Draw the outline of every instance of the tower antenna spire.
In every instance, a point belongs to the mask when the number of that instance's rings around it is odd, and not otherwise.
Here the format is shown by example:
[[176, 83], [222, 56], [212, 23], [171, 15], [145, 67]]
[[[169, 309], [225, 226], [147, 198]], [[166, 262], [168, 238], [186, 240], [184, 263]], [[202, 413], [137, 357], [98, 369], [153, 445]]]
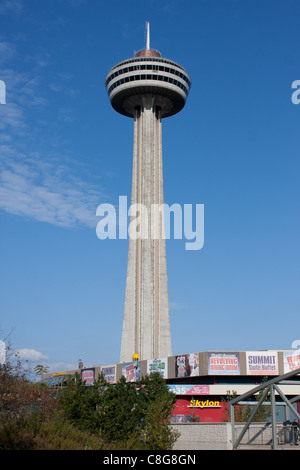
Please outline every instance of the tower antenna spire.
[[148, 20], [146, 23], [146, 50], [150, 50], [150, 28]]

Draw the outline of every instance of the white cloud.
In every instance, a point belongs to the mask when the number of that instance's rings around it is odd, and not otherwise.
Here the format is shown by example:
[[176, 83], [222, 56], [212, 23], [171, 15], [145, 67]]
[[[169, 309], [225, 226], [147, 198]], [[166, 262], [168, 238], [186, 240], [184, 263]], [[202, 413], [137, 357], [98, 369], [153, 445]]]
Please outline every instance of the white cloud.
[[21, 12], [23, 8], [22, 4], [20, 0], [1, 0], [0, 7], [0, 14], [5, 14], [12, 13], [17, 14], [21, 13]]
[[35, 362], [42, 360], [46, 360], [49, 358], [40, 352], [33, 349], [27, 348], [23, 348], [18, 351], [18, 355], [20, 358], [21, 359], [30, 361]]
[[[47, 101], [40, 91], [40, 81], [37, 75], [33, 76], [29, 73], [21, 73], [6, 67], [1, 73], [1, 79], [5, 81], [7, 94], [6, 104], [0, 106], [0, 210], [12, 214], [31, 218], [38, 221], [66, 227], [83, 226], [95, 228], [97, 223], [96, 210], [101, 201], [101, 188], [84, 180], [82, 176], [82, 168], [76, 169], [72, 162], [72, 169], [62, 162], [66, 161], [64, 155], [60, 155], [55, 142], [56, 150], [52, 151], [50, 142], [46, 153], [37, 149], [40, 141], [39, 122], [35, 120], [35, 125], [31, 127], [27, 112], [34, 106], [46, 107]], [[6, 60], [15, 52], [14, 45], [7, 42], [0, 42], [0, 56], [2, 51]], [[64, 120], [70, 119], [71, 113], [69, 108], [61, 108], [58, 116]]]
[[97, 220], [96, 215], [96, 209], [100, 202], [101, 193], [99, 188], [84, 181], [67, 167], [59, 164], [55, 159], [37, 154], [25, 155], [9, 145], [1, 145], [0, 150], [0, 208], [8, 213], [32, 218], [42, 222], [47, 222], [56, 226], [71, 227], [77, 226], [96, 227]]
[[0, 44], [0, 63], [3, 63], [11, 59], [15, 55], [16, 51], [15, 46], [10, 42], [5, 41], [1, 41]]
[[18, 104], [12, 103], [8, 103], [1, 106], [1, 113], [0, 130], [4, 133], [1, 133], [1, 141], [5, 140], [10, 135], [9, 131], [13, 130], [14, 134], [18, 134], [22, 133], [26, 130], [26, 126], [24, 120], [24, 114], [22, 108]]
[[47, 364], [49, 368], [49, 371], [50, 373], [55, 372], [61, 372], [78, 369], [78, 364], [62, 362], [54, 362], [56, 363]]
[[183, 310], [187, 308], [187, 306], [185, 304], [177, 302], [169, 302], [170, 311], [171, 310]]

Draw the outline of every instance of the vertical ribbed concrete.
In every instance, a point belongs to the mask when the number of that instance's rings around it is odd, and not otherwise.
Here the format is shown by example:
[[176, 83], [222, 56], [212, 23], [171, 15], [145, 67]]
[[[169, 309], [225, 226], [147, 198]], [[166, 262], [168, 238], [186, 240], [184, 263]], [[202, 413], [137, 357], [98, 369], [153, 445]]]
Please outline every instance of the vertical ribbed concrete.
[[[146, 95], [141, 98], [141, 106], [136, 109], [134, 120], [134, 139], [131, 207], [140, 209], [139, 213], [134, 211], [131, 220], [130, 227], [139, 226], [139, 231], [130, 232], [125, 304], [120, 361], [125, 362], [131, 361], [134, 354], [139, 354], [139, 360], [171, 356], [171, 340], [167, 276], [166, 253], [164, 234], [162, 147], [160, 108], [155, 106], [155, 98], [151, 95]], [[141, 203], [142, 207], [134, 206]], [[134, 220], [141, 222], [135, 224]]]

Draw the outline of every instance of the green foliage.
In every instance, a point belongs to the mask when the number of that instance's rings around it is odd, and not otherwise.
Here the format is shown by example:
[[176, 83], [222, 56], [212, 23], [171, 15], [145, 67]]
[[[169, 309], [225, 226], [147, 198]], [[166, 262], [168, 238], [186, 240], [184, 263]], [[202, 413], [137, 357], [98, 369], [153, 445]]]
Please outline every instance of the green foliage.
[[142, 410], [140, 406], [138, 406], [138, 393], [136, 385], [130, 382], [126, 382], [125, 377], [122, 377], [116, 385], [108, 384], [102, 397], [101, 407], [99, 409], [100, 424], [99, 429], [101, 437], [106, 441], [123, 441], [129, 439], [136, 439], [138, 435], [139, 430], [143, 416]]
[[5, 450], [30, 450], [34, 448], [34, 440], [35, 434], [30, 422], [23, 417], [19, 419], [11, 419], [7, 421], [1, 421], [0, 428], [0, 451]]
[[34, 368], [35, 369], [33, 369], [35, 373], [37, 376], [41, 376], [42, 374], [46, 374], [48, 372], [49, 368], [49, 366], [45, 366], [41, 364], [37, 364]]
[[38, 432], [35, 438], [35, 449], [60, 450], [96, 450], [100, 449], [102, 444], [101, 440], [98, 436], [91, 432], [78, 429], [75, 425], [66, 420], [64, 414], [60, 412], [55, 412], [50, 418], [42, 422]]
[[160, 400], [164, 402], [164, 415], [161, 419], [166, 419], [170, 414], [173, 408], [176, 401], [176, 397], [174, 393], [170, 392], [169, 388], [165, 381], [158, 372], [154, 372], [149, 375], [145, 376], [138, 384], [139, 390], [139, 401], [141, 408], [142, 406], [146, 412], [149, 404], [157, 400]]
[[149, 403], [143, 428], [141, 431], [142, 438], [146, 449], [151, 450], [171, 450], [179, 435], [177, 431], [172, 430], [170, 424], [169, 405], [167, 397], [163, 396], [161, 399], [159, 398]]
[[176, 396], [169, 389], [164, 379], [156, 371], [149, 376], [145, 376], [140, 383], [139, 401], [139, 405], [143, 411], [144, 419], [141, 433], [146, 449], [153, 450], [171, 450], [179, 435], [177, 432], [173, 431], [170, 425], [170, 418], [172, 410], [176, 401]]
[[95, 450], [101, 449], [102, 443], [99, 437], [86, 431], [82, 431], [77, 428], [68, 421], [63, 414], [56, 411], [44, 420], [39, 414], [28, 416], [23, 416], [22, 419], [11, 421], [7, 423], [0, 424], [0, 450], [84, 450], [86, 449]]
[[149, 449], [153, 446], [158, 449], [170, 449], [177, 438], [176, 434], [172, 431], [169, 420], [176, 398], [174, 394], [170, 392], [165, 382], [157, 372], [145, 377], [138, 383], [126, 382], [125, 377], [121, 377], [117, 384], [112, 385], [104, 382], [103, 378], [97, 381], [94, 386], [85, 387], [80, 378], [76, 376], [75, 381], [69, 381], [60, 398], [60, 405], [68, 418], [76, 427], [98, 433], [102, 439], [106, 448], [111, 442], [116, 447], [124, 447], [124, 443], [127, 443], [126, 448], [145, 448]]
[[192, 410], [189, 416], [190, 418], [190, 422], [193, 423], [197, 422], [201, 422], [201, 420], [200, 416], [196, 415], [194, 410]]
[[4, 365], [0, 365], [0, 421], [8, 424], [9, 421], [15, 422], [27, 417], [39, 411], [39, 413], [45, 417], [55, 409], [57, 405], [57, 400], [53, 397], [53, 393], [50, 388], [39, 382], [32, 382], [27, 378], [26, 373], [23, 369], [20, 362], [18, 361], [14, 364], [8, 362]]
[[[242, 405], [236, 404], [234, 407], [234, 418], [235, 422], [247, 422], [256, 405], [248, 405], [244, 404]], [[258, 408], [256, 413], [253, 419], [253, 422], [264, 422], [268, 421], [271, 415], [271, 411], [270, 406], [263, 405]], [[237, 391], [227, 391], [227, 397], [221, 400], [225, 403], [224, 414], [224, 421], [229, 421], [229, 411], [228, 402], [237, 397]], [[259, 401], [265, 390], [261, 390], [258, 394], [251, 397], [251, 401], [259, 402]], [[269, 392], [265, 398], [265, 402], [270, 400], [270, 395]], [[269, 378], [265, 376], [262, 380], [262, 383], [266, 382]]]
[[98, 409], [101, 403], [102, 395], [104, 384], [104, 379], [101, 375], [93, 386], [86, 386], [77, 372], [75, 375], [75, 379], [69, 379], [65, 388], [61, 391], [59, 400], [60, 408], [63, 409], [66, 416], [72, 424], [82, 430], [96, 431], [99, 426], [99, 416]]
[[[93, 449], [112, 450], [171, 449], [177, 437], [176, 433], [172, 431], [169, 420], [176, 398], [157, 372], [137, 383], [126, 382], [124, 376], [114, 385], [106, 383], [101, 374], [93, 386], [86, 386], [77, 373], [74, 379], [70, 379], [61, 391], [55, 390], [40, 382], [31, 382], [27, 377], [18, 360], [15, 367], [8, 363], [0, 368], [0, 450], [68, 450]], [[40, 373], [45, 369], [40, 364], [35, 373]]]

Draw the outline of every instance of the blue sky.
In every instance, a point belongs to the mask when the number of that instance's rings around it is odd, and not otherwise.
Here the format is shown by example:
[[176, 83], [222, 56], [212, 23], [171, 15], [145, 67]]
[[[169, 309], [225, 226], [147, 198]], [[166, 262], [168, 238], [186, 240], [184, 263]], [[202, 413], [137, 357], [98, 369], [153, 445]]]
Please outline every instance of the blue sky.
[[167, 240], [167, 261], [173, 354], [213, 350], [290, 349], [293, 342], [299, 338], [299, 234], [299, 156], [300, 106], [292, 103], [292, 82], [299, 79], [300, 2], [296, 0], [111, 0], [0, 0], [0, 79], [6, 83], [6, 104], [0, 106], [0, 339], [7, 339], [31, 361], [49, 365], [51, 372], [77, 367], [79, 357], [88, 366], [119, 362], [127, 264], [128, 240], [99, 240], [96, 235], [96, 208], [103, 203], [116, 204], [121, 194], [130, 198], [133, 136], [133, 120], [117, 114], [111, 107], [104, 86], [104, 80], [111, 67], [145, 46], [145, 22], [150, 21], [151, 47], [184, 66], [192, 78], [192, 88], [183, 112], [163, 121], [163, 151], [165, 203], [205, 204], [205, 243], [200, 251], [186, 251], [184, 240]]

